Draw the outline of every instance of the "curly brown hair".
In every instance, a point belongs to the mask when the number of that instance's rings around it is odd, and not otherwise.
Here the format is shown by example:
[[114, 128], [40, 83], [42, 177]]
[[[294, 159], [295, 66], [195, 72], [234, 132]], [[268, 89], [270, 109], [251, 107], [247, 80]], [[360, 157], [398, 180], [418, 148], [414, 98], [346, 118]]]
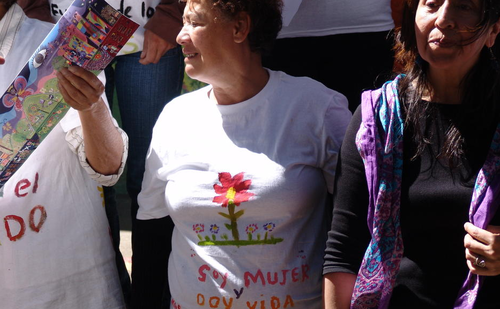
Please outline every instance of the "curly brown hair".
[[249, 14], [252, 25], [248, 38], [251, 50], [263, 54], [270, 52], [280, 30], [282, 26], [282, 18], [281, 16], [283, 4], [283, 0], [201, 0], [204, 1], [211, 1], [213, 8], [223, 17], [231, 19], [235, 18], [240, 12], [245, 12]]

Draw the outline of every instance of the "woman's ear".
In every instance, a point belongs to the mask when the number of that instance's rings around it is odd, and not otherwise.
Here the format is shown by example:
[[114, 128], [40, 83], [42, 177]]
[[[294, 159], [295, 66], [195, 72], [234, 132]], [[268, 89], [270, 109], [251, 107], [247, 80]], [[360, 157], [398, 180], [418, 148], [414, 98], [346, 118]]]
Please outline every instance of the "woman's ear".
[[233, 34], [234, 40], [237, 43], [241, 43], [245, 41], [250, 31], [251, 25], [251, 20], [249, 15], [245, 12], [242, 12], [238, 13], [234, 20], [234, 30]]
[[495, 41], [500, 31], [500, 18], [496, 23], [492, 25], [485, 44], [488, 48], [491, 48], [495, 43]]

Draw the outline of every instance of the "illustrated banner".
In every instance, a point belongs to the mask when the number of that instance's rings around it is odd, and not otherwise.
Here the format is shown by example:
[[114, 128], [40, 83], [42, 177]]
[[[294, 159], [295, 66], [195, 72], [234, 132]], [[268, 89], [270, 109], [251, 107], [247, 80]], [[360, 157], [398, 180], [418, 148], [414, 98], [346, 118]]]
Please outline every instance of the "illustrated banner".
[[63, 67], [76, 65], [91, 71], [97, 75], [108, 65], [126, 43], [138, 27], [136, 23], [126, 17], [103, 0], [75, 0], [37, 49], [24, 67], [5, 92], [0, 98], [0, 190], [9, 179], [27, 159], [30, 155], [64, 116], [69, 108], [58, 89], [58, 83], [55, 73]]

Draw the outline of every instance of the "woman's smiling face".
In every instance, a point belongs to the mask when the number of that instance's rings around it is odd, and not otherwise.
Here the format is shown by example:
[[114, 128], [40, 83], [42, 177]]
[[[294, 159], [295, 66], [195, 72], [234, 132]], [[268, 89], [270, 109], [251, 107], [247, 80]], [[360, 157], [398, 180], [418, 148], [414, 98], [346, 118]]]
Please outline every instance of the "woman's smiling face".
[[218, 16], [215, 9], [210, 5], [210, 1], [204, 0], [189, 0], [186, 5], [183, 18], [183, 27], [177, 37], [177, 43], [183, 46], [183, 52], [185, 56], [185, 71], [189, 77], [211, 84], [212, 79], [216, 77], [220, 71], [225, 69], [224, 65], [231, 55], [232, 29], [232, 22]]
[[430, 70], [437, 69], [450, 70], [462, 75], [468, 72], [478, 60], [481, 50], [485, 45], [491, 47], [494, 43], [498, 31], [498, 27], [492, 26], [488, 27], [481, 35], [476, 36], [477, 31], [482, 31], [477, 28], [483, 18], [483, 5], [481, 0], [420, 0], [417, 9], [415, 19], [415, 32], [418, 51], [421, 57], [430, 64]]

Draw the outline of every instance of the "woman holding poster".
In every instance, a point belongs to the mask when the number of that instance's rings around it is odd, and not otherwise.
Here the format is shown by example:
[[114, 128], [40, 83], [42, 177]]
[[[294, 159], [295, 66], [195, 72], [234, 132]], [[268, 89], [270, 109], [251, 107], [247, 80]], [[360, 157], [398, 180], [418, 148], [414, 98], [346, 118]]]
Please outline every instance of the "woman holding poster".
[[[0, 296], [2, 308], [31, 309], [75, 308], [82, 309], [124, 309], [125, 307], [115, 262], [115, 257], [103, 203], [102, 185], [111, 185], [116, 182], [123, 169], [126, 158], [127, 138], [110, 115], [105, 99], [101, 97], [105, 87], [95, 75], [78, 67], [61, 70], [57, 76], [59, 93], [72, 108], [52, 130], [38, 147], [3, 187], [4, 194], [0, 199], [0, 218], [3, 222], [0, 228]], [[7, 34], [1, 44], [6, 63], [0, 66], [0, 92], [4, 92], [28, 60], [38, 63], [39, 58], [29, 59], [33, 53], [54, 25], [27, 18], [15, 1], [0, 0], [0, 31]], [[2, 132], [8, 131], [10, 125], [9, 121], [2, 121]], [[45, 95], [56, 95], [53, 88], [43, 89]], [[18, 83], [24, 86], [25, 94], [32, 85]]]

